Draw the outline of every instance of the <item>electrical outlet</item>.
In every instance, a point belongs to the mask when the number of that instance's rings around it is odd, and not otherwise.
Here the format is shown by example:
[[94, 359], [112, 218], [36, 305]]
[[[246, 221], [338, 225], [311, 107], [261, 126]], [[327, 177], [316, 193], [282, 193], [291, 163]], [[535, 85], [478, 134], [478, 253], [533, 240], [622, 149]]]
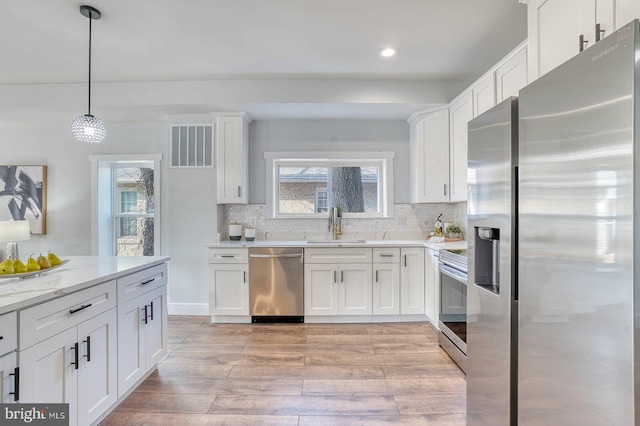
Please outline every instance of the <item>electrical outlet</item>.
[[254, 217], [250, 217], [249, 221], [249, 225], [251, 226], [255, 226], [256, 224], [256, 218]]

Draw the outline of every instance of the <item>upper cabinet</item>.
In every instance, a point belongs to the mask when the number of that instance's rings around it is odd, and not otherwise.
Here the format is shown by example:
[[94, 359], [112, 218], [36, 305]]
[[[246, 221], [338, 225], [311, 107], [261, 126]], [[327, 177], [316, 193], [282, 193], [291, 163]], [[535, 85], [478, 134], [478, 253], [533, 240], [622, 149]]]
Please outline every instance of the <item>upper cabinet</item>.
[[541, 76], [624, 25], [636, 18], [640, 17], [640, 1], [636, 0], [531, 0], [528, 5], [528, 52], [529, 80], [531, 81]]
[[457, 202], [466, 201], [467, 197], [467, 172], [468, 150], [468, 122], [474, 118], [473, 100], [472, 91], [469, 91], [458, 97], [450, 106], [450, 195], [450, 202]]
[[496, 104], [499, 103], [512, 96], [518, 96], [520, 89], [527, 85], [528, 80], [527, 69], [527, 45], [523, 44], [520, 48], [515, 50], [512, 56], [499, 65], [495, 72]]
[[216, 149], [217, 187], [217, 204], [247, 204], [248, 200], [248, 127], [250, 120], [246, 114], [227, 114], [216, 117], [216, 136], [215, 145]]
[[410, 149], [411, 203], [449, 202], [448, 190], [449, 182], [449, 109], [444, 109], [418, 117], [411, 123], [410, 136]]
[[475, 111], [475, 115], [479, 115], [492, 107], [496, 104], [496, 96], [495, 73], [491, 72], [483, 77], [474, 85], [472, 90], [473, 96], [473, 110]]

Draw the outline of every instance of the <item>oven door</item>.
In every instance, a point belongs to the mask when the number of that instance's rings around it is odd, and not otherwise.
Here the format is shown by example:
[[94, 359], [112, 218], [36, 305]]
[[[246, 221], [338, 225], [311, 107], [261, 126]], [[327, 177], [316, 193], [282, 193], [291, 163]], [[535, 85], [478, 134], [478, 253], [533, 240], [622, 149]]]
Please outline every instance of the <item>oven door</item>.
[[439, 325], [442, 333], [450, 340], [452, 344], [466, 356], [467, 351], [466, 342], [467, 306], [467, 272], [461, 271], [441, 262], [439, 266], [440, 276], [440, 306]]

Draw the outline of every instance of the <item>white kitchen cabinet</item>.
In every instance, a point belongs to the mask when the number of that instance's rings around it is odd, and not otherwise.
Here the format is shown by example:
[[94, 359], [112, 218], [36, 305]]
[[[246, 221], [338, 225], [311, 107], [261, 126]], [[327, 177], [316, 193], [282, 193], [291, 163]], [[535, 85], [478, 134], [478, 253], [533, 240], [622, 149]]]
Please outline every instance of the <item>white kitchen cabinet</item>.
[[468, 91], [458, 97], [450, 106], [450, 189], [449, 200], [452, 202], [461, 202], [467, 200], [467, 179], [468, 143], [468, 122], [474, 118], [473, 99], [472, 92]]
[[248, 130], [249, 120], [246, 114], [218, 115], [216, 122], [216, 130], [215, 151], [217, 174], [217, 204], [246, 204], [248, 200]]
[[373, 248], [373, 286], [372, 311], [374, 315], [400, 314], [400, 248]]
[[0, 357], [0, 403], [13, 403], [17, 401], [16, 392], [18, 392], [17, 385], [19, 383], [17, 379], [18, 372], [17, 367], [17, 359], [16, 352], [12, 351]]
[[449, 202], [448, 192], [449, 180], [449, 109], [443, 109], [417, 118], [410, 124], [410, 167], [411, 203]]
[[527, 71], [527, 44], [522, 44], [519, 50], [515, 51], [511, 57], [498, 66], [495, 72], [497, 104], [510, 97], [519, 95], [519, 90], [526, 86], [528, 82]]
[[608, 35], [634, 19], [640, 17], [640, 3], [636, 0], [531, 0], [528, 4], [528, 46], [529, 80], [531, 81], [543, 75], [578, 53], [582, 50], [593, 45], [600, 39]]
[[117, 401], [117, 322], [116, 308], [112, 308], [77, 325], [20, 351], [20, 403], [69, 403], [69, 425], [88, 425], [95, 421]]
[[224, 316], [241, 317], [248, 321], [250, 312], [249, 307], [248, 264], [248, 249], [243, 248], [209, 249], [209, 310], [213, 322], [217, 321], [216, 317]]
[[126, 301], [118, 305], [118, 396], [122, 397], [133, 386], [167, 354], [167, 285], [162, 285], [137, 297]]
[[304, 283], [305, 315], [372, 315], [372, 248], [315, 248], [305, 250]]
[[439, 252], [440, 251], [428, 248], [425, 251], [425, 309], [424, 313], [435, 327], [438, 328], [440, 288], [438, 264], [439, 262]]
[[473, 107], [476, 116], [491, 108], [496, 105], [496, 88], [494, 72], [490, 72], [475, 83], [472, 88], [473, 100]]
[[401, 248], [400, 288], [401, 292], [400, 297], [400, 314], [424, 314], [425, 311], [424, 306], [425, 273], [424, 266], [424, 248], [419, 248]]

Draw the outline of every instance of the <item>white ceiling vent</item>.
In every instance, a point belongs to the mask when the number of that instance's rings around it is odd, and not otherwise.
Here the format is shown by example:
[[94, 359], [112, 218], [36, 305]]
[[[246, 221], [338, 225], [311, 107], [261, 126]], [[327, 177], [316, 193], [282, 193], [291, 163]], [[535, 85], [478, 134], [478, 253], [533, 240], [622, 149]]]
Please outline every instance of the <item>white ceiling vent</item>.
[[171, 145], [170, 149], [171, 155], [171, 167], [188, 168], [209, 167], [213, 167], [213, 125], [171, 125]]

